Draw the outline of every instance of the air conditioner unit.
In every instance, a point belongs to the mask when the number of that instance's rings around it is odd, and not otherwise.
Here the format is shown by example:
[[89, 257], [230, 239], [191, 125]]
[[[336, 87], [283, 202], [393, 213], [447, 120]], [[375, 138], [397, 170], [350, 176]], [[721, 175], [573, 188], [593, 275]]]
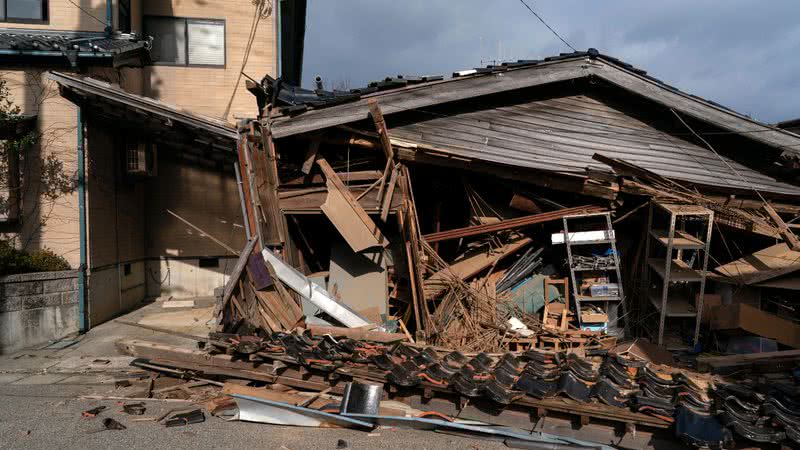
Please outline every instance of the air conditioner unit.
[[149, 176], [156, 176], [157, 147], [156, 144], [142, 141], [137, 142], [127, 142], [125, 154], [125, 167], [126, 173], [130, 175]]

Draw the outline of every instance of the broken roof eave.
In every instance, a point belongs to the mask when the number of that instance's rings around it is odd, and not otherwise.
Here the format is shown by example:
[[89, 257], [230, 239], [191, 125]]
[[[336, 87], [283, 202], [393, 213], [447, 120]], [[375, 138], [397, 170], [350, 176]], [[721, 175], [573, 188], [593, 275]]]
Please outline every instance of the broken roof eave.
[[[547, 63], [530, 68], [512, 69], [501, 73], [481, 74], [409, 86], [389, 91], [366, 95], [357, 101], [329, 107], [312, 110], [293, 116], [279, 117], [273, 120], [271, 127], [272, 134], [277, 139], [303, 133], [364, 120], [369, 117], [368, 100], [372, 98], [379, 98], [382, 111], [384, 116], [415, 109], [513, 90], [533, 87], [556, 82], [580, 78], [584, 76], [583, 65], [585, 58], [577, 58], [569, 60]], [[531, 71], [536, 71], [535, 76], [531, 76]]]
[[[106, 102], [118, 106], [122, 109], [131, 109], [139, 113], [144, 113], [161, 118], [168, 122], [176, 122], [190, 128], [202, 131], [215, 139], [230, 142], [233, 146], [238, 138], [238, 133], [233, 126], [224, 122], [186, 112], [155, 100], [126, 92], [96, 80], [51, 71], [48, 76], [59, 84], [62, 91], [62, 95], [74, 102], [93, 97], [101, 98]], [[92, 105], [81, 105], [90, 107]]]
[[371, 98], [379, 98], [384, 116], [404, 111], [493, 94], [593, 76], [666, 107], [726, 130], [746, 135], [748, 139], [800, 156], [800, 137], [796, 134], [762, 123], [698, 97], [690, 95], [649, 77], [641, 75], [601, 56], [595, 57], [577, 56], [525, 67], [513, 68], [502, 72], [483, 74], [413, 85], [402, 88], [365, 95], [354, 102], [307, 111], [294, 116], [276, 117], [271, 124], [273, 137], [280, 138], [359, 121], [369, 117], [367, 101]]

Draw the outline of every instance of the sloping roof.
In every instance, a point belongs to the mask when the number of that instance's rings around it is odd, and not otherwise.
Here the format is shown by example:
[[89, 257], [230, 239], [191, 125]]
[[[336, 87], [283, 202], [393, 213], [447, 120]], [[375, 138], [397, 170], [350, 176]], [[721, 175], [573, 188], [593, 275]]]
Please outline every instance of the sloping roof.
[[[288, 115], [275, 118], [272, 124], [272, 135], [279, 138], [358, 121], [368, 118], [368, 100], [373, 97], [379, 99], [384, 116], [404, 111], [569, 80], [595, 77], [689, 116], [729, 131], [743, 134], [755, 141], [795, 155], [800, 154], [800, 136], [758, 121], [708, 100], [685, 93], [616, 58], [600, 54], [595, 48], [584, 52], [569, 53], [539, 61], [528, 61], [467, 71], [451, 79], [411, 84], [395, 89], [364, 94], [352, 89], [348, 103], [327, 107], [323, 104], [315, 104], [316, 108], [294, 115]], [[334, 97], [333, 101], [343, 101]]]
[[[103, 115], [111, 115], [116, 114], [120, 120], [131, 120], [137, 116], [154, 116], [159, 118], [171, 128], [183, 127], [214, 140], [229, 143], [235, 142], [238, 137], [237, 131], [233, 125], [224, 121], [182, 110], [177, 107], [149, 98], [127, 92], [110, 84], [92, 78], [57, 72], [50, 72], [48, 76], [59, 84], [62, 95], [72, 101], [88, 108], [95, 108], [102, 111]], [[113, 108], [103, 108], [103, 104], [110, 104]]]
[[116, 34], [110, 37], [101, 32], [76, 32], [64, 31], [13, 29], [0, 29], [0, 57], [28, 57], [55, 58], [75, 66], [79, 60], [110, 60], [115, 66], [128, 65], [142, 65], [149, 62], [150, 40], [138, 39], [135, 35], [127, 34]]
[[[512, 166], [575, 174], [586, 173], [586, 168], [607, 171], [609, 167], [593, 159], [595, 153], [629, 162], [665, 177], [701, 185], [723, 188], [727, 191], [749, 192], [752, 186], [760, 191], [793, 196], [800, 196], [800, 188], [778, 181], [722, 155], [718, 157], [709, 150], [679, 136], [670, 135], [635, 117], [602, 99], [580, 94], [573, 94], [445, 115], [429, 115], [426, 119], [393, 126], [389, 120], [391, 139], [423, 144], [416, 152], [448, 155]], [[736, 170], [744, 181], [730, 171], [728, 164]], [[425, 145], [434, 148], [435, 152], [425, 149]]]

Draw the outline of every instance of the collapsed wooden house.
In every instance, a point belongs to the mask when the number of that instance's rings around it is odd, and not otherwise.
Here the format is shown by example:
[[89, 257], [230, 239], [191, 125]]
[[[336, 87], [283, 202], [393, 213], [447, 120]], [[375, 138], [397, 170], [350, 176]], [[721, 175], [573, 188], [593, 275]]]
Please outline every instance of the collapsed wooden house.
[[[779, 278], [780, 289], [797, 289], [790, 273], [798, 267], [798, 242], [787, 222], [800, 212], [799, 177], [800, 135], [764, 124], [722, 106], [681, 91], [628, 64], [592, 49], [537, 61], [524, 61], [454, 73], [452, 78], [399, 76], [345, 92], [303, 89], [267, 77], [260, 83], [247, 83], [258, 102], [260, 119], [241, 123], [238, 162], [249, 240], [292, 268], [366, 322], [414, 333], [417, 339], [476, 351], [556, 345], [593, 333], [644, 335], [679, 348], [698, 342], [705, 297], [716, 307], [742, 302], [774, 312], [789, 310], [785, 290], [768, 295], [782, 299], [769, 305], [741, 287]], [[275, 294], [287, 301], [303, 299], [303, 307], [282, 325], [269, 311], [268, 301], [253, 308], [265, 312], [249, 326], [275, 331], [302, 317], [319, 325], [339, 325], [296, 291]], [[776, 239], [786, 243], [780, 267], [747, 265], [761, 276], [748, 280], [716, 267], [772, 245]], [[260, 291], [252, 280], [246, 285], [228, 284], [223, 329], [231, 330], [248, 321], [247, 305]], [[581, 232], [602, 234], [583, 243], [584, 254], [574, 247]], [[593, 217], [600, 220], [593, 225], [568, 225], [568, 219]], [[551, 288], [557, 304], [541, 315], [540, 308], [551, 303]]]
[[[735, 353], [754, 348], [800, 347], [796, 296], [800, 244], [793, 231], [800, 204], [797, 182], [800, 135], [758, 122], [716, 104], [679, 91], [618, 60], [590, 51], [457, 73], [452, 77], [396, 77], [348, 92], [309, 91], [268, 78], [247, 87], [258, 98], [259, 118], [239, 122], [235, 169], [247, 242], [232, 270], [217, 304], [217, 330], [204, 337], [199, 352], [131, 339], [119, 344], [146, 368], [188, 379], [208, 377], [266, 384], [268, 388], [226, 384], [222, 392], [233, 396], [242, 412], [242, 392], [315, 417], [321, 411], [285, 387], [342, 396], [337, 422], [348, 418], [349, 393], [353, 384], [368, 383], [379, 398], [398, 400], [446, 419], [424, 428], [446, 429], [458, 417], [527, 429], [544, 416], [579, 416], [581, 426], [595, 420], [626, 426], [622, 438], [612, 429], [617, 447], [661, 447], [654, 439], [668, 429], [686, 445], [722, 449], [735, 434], [755, 442], [800, 443], [800, 419], [795, 415], [797, 351], [715, 357], [697, 356], [699, 348]], [[375, 421], [430, 421], [398, 410]], [[633, 445], [638, 425], [654, 433]], [[639, 339], [617, 345], [617, 340], [643, 335], [661, 346]], [[728, 378], [696, 373], [689, 367], [702, 367]], [[663, 348], [691, 351], [677, 359]]]

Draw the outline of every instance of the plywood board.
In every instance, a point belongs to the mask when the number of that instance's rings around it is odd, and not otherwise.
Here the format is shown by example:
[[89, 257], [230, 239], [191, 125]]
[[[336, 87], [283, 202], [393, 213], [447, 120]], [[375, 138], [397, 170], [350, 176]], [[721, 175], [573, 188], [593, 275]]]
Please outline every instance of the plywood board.
[[719, 306], [712, 311], [711, 330], [741, 330], [755, 335], [773, 339], [780, 343], [793, 348], [800, 348], [800, 325], [775, 315], [746, 304], [735, 304], [731, 305]]
[[329, 293], [358, 313], [374, 323], [382, 323], [381, 314], [388, 314], [388, 282], [386, 268], [387, 264], [383, 250], [372, 252], [356, 253], [344, 242], [335, 242], [331, 248], [330, 273], [327, 289]]
[[730, 263], [717, 267], [715, 271], [744, 284], [755, 284], [800, 270], [800, 252], [791, 250], [784, 242], [764, 249]]
[[333, 171], [324, 159], [319, 159], [317, 162], [326, 177], [326, 185], [328, 189], [328, 195], [325, 202], [321, 207], [323, 213], [327, 216], [354, 251], [359, 252], [374, 247], [386, 247], [389, 242], [382, 234], [377, 226], [358, 203], [347, 188]]

